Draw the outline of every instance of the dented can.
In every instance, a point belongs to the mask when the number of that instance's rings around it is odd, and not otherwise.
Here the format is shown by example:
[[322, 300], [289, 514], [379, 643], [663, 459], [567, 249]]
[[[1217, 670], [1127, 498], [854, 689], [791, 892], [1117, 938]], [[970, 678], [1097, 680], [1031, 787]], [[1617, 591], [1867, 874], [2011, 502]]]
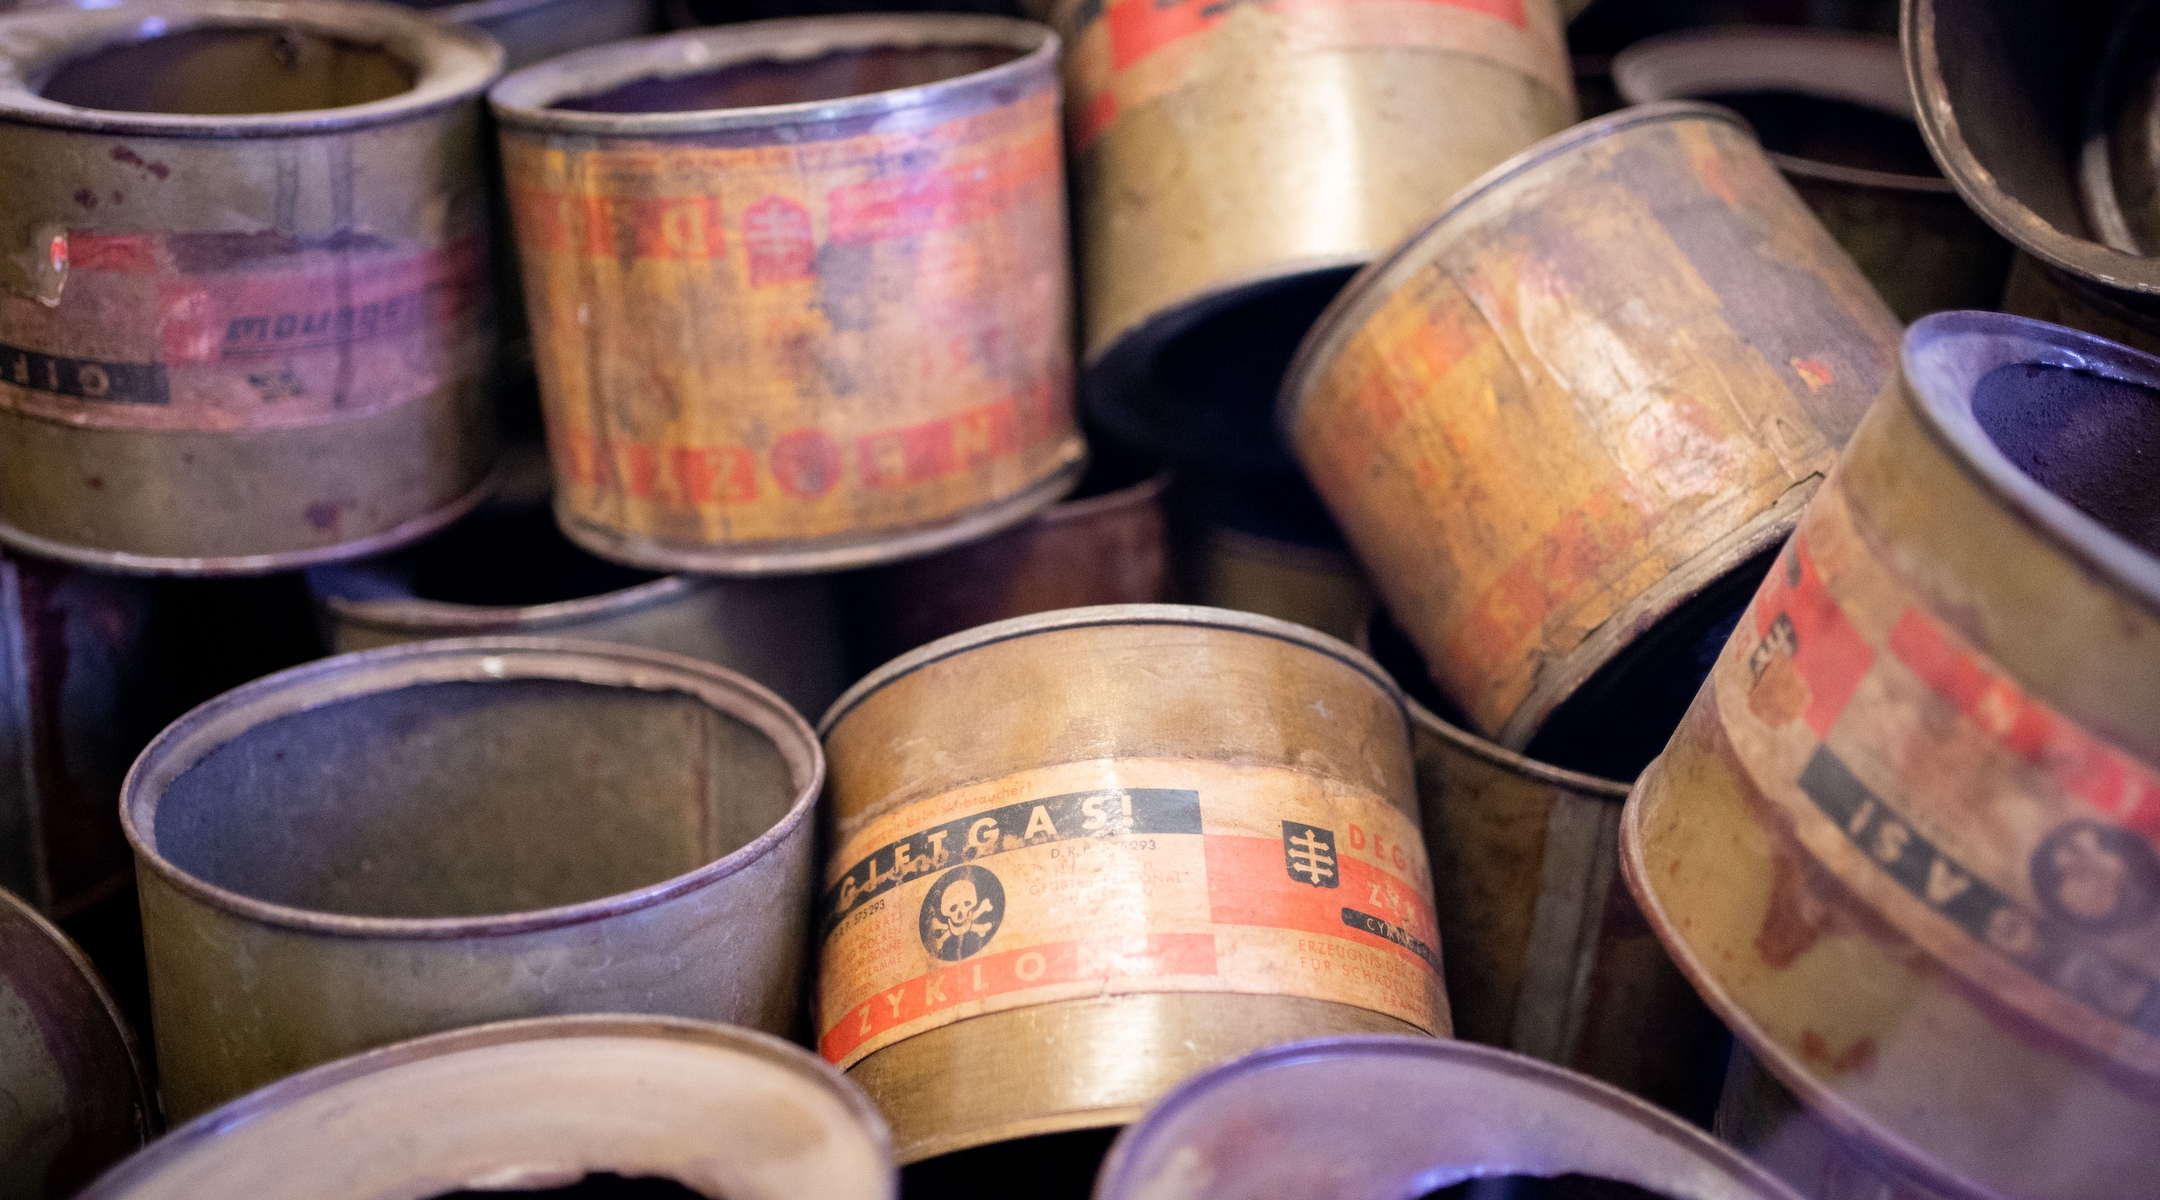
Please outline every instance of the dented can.
[[1038, 25], [1001, 18], [915, 15], [785, 20], [713, 28], [575, 53], [513, 74], [493, 92], [556, 475], [558, 517], [573, 540], [605, 558], [655, 569], [753, 575], [871, 565], [971, 541], [1046, 508], [1078, 478], [1084, 451], [1072, 418], [1068, 283], [1054, 36]]
[[1172, 1092], [1118, 1138], [1095, 1185], [1094, 1200], [1264, 1200], [1292, 1196], [1324, 1196], [1339, 1200], [1396, 1200], [1483, 1181], [1504, 1189], [1510, 1179], [1566, 1180], [1581, 1191], [1554, 1189], [1560, 1195], [1648, 1194], [1673, 1200], [1798, 1200], [1791, 1192], [1738, 1154], [1671, 1115], [1583, 1076], [1522, 1056], [1458, 1041], [1371, 1035], [1318, 1039], [1267, 1048], [1199, 1074]]
[[847, 692], [821, 722], [832, 765], [831, 852], [824, 880], [816, 1031], [818, 1050], [864, 1086], [892, 1123], [903, 1163], [1007, 1139], [1124, 1124], [1191, 1071], [1261, 1045], [1328, 1032], [1449, 1030], [1405, 717], [1398, 691], [1364, 654], [1305, 628], [1248, 614], [1164, 604], [1079, 608], [1000, 622], [932, 643], [879, 669]]
[[0, 1193], [26, 1200], [68, 1200], [111, 1164], [143, 1145], [156, 1123], [155, 1101], [139, 1061], [133, 1035], [94, 968], [74, 944], [19, 897], [0, 888], [0, 1092], [9, 1102], [0, 1111]]
[[2051, 1200], [2148, 1195], [2160, 1161], [2160, 923], [2160, 540], [2150, 461], [2160, 443], [2160, 360], [2074, 331], [1997, 313], [1948, 313], [1918, 321], [1904, 343], [1904, 386], [1870, 413], [1755, 597], [1670, 746], [1638, 783], [1622, 820], [1622, 864], [1631, 888], [1676, 961], [1756, 1057], [1815, 1114], [1938, 1191]]
[[[1547, 140], [1462, 193], [1427, 227], [1347, 287], [1302, 347], [1282, 390], [1281, 423], [1316, 487], [1439, 684], [1484, 735], [1549, 762], [1627, 779], [1655, 752], [1701, 677], [1691, 661], [1698, 643], [1715, 646], [1866, 407], [1892, 383], [1898, 323], [1732, 113], [1708, 105], [1668, 103], [1631, 108]], [[1584, 728], [1605, 738], [1632, 730], [1637, 744], [1596, 759], [1567, 754]]]
[[189, 1200], [209, 1196], [303, 1195], [323, 1200], [375, 1200], [507, 1191], [517, 1194], [640, 1192], [664, 1180], [688, 1194], [743, 1200], [892, 1200], [897, 1189], [888, 1131], [862, 1092], [815, 1057], [777, 1037], [707, 1021], [604, 1013], [507, 1021], [420, 1038], [333, 1062], [267, 1086], [181, 1127], [98, 1181], [82, 1200]]
[[1176, 444], [1180, 456], [1220, 456], [1227, 441], [1202, 418], [1217, 409], [1229, 441], [1273, 441], [1265, 410], [1291, 345], [1353, 269], [1386, 251], [1450, 194], [1499, 162], [1570, 123], [1574, 112], [1569, 65], [1554, 0], [1348, 0], [1342, 3], [1220, 4], [1189, 0], [1061, 0], [1055, 21], [1070, 47], [1065, 68], [1081, 259], [1085, 357], [1092, 374], [1115, 382], [1090, 396], [1103, 418], [1129, 433], [1150, 428]]
[[161, 1088], [169, 1114], [186, 1118], [305, 1066], [417, 1035], [506, 1017], [582, 1011], [639, 1011], [717, 1019], [784, 1034], [797, 1017], [815, 836], [808, 817], [823, 780], [823, 757], [803, 720], [765, 689], [709, 663], [622, 645], [532, 638], [441, 640], [338, 656], [273, 675], [225, 694], [180, 719], [146, 749], [126, 782], [121, 816], [137, 855]]
[[479, 94], [499, 70], [500, 51], [489, 39], [395, 7], [302, 0], [250, 3], [207, 0], [98, 9], [44, 9], [0, 17], [0, 386], [0, 543], [106, 571], [193, 574], [263, 573], [378, 551], [438, 529], [478, 500], [494, 455], [483, 378], [494, 353]]

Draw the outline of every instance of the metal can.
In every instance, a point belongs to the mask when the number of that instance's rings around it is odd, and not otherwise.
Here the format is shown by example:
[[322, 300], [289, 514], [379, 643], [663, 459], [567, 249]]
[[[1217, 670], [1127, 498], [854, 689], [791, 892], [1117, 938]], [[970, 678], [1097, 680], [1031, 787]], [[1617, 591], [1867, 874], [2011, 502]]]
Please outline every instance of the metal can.
[[1617, 830], [1629, 784], [1558, 768], [1503, 749], [1437, 714], [1453, 709], [1433, 688], [1409, 643], [1385, 616], [1375, 615], [1364, 642], [1409, 695], [1418, 789], [1455, 1036], [1573, 1068], [1706, 1125], [1717, 1103], [1729, 1037], [1668, 958], [1618, 875]]
[[818, 1049], [864, 1086], [892, 1122], [902, 1163], [1006, 1139], [1126, 1123], [1185, 1074], [1254, 1047], [1321, 1032], [1449, 1032], [1404, 710], [1387, 675], [1354, 648], [1298, 626], [1248, 614], [1162, 604], [1071, 609], [991, 624], [920, 648], [856, 683], [821, 722], [832, 767], [816, 1025]]
[[1156, 603], [1169, 599], [1167, 534], [1162, 498], [1171, 474], [1148, 463], [1096, 461], [1073, 495], [1024, 523], [991, 538], [926, 557], [857, 573], [841, 580], [851, 648], [868, 669], [928, 642], [990, 622], [1059, 609], [1103, 604]]
[[2160, 573], [2150, 459], [2160, 441], [2160, 360], [2066, 329], [1999, 314], [1954, 312], [1922, 319], [1905, 339], [1903, 387], [1870, 413], [1763, 584], [1664, 756], [1638, 783], [1622, 820], [1622, 864], [1631, 888], [1673, 957], [1749, 1049], [1819, 1117], [1939, 1191], [2044, 1200], [2146, 1196], [2160, 1167], [2160, 1000], [2160, 853]]
[[1128, 433], [1155, 427], [1195, 455], [1218, 457], [1238, 440], [1273, 441], [1265, 410], [1290, 347], [1351, 271], [1400, 239], [1441, 200], [1494, 165], [1574, 119], [1570, 72], [1554, 0], [1354, 0], [1324, 4], [1209, 4], [1201, 0], [1062, 0], [1056, 22], [1067, 42], [1068, 139], [1074, 150], [1086, 355], [1090, 373], [1115, 382], [1090, 396], [1100, 415]]
[[133, 1035], [91, 964], [66, 936], [15, 894], [0, 888], [0, 1092], [9, 1102], [0, 1112], [0, 1192], [27, 1200], [68, 1200], [106, 1167], [143, 1145], [156, 1122], [156, 1105], [139, 1061]]
[[656, 6], [651, 0], [464, 0], [458, 3], [412, 4], [439, 18], [479, 30], [495, 38], [505, 48], [505, 70], [515, 70], [567, 52], [640, 36], [658, 30]]
[[2053, 268], [2022, 250], [2014, 256], [1999, 307], [2003, 311], [2085, 331], [2148, 353], [2160, 353], [2160, 304], [2147, 304], [2135, 296]]
[[1912, 97], [1895, 37], [1820, 29], [1728, 26], [1661, 35], [1633, 43], [1613, 59], [1612, 73], [1621, 96], [1630, 104], [1691, 99], [1712, 101], [1734, 107], [1750, 122], [1771, 158], [1903, 323], [1933, 311], [1992, 307], [2000, 296], [2010, 264], [2011, 248], [1965, 202], [1936, 169], [1914, 121]]
[[1239, 472], [1194, 468], [1182, 472], [1175, 493], [1179, 598], [1195, 604], [1256, 613], [1300, 624], [1358, 645], [1377, 606], [1370, 585], [1319, 498], [1296, 471]]
[[[1689, 660], [1698, 640], [1718, 644], [1759, 573], [1868, 405], [1892, 384], [1898, 323], [1731, 112], [1695, 103], [1635, 106], [1545, 141], [1461, 193], [1429, 225], [1347, 287], [1302, 346], [1283, 388], [1281, 421], [1309, 476], [1438, 682], [1486, 736], [1520, 750], [1546, 725], [1644, 727], [1636, 762], [1598, 763], [1563, 756], [1568, 741], [1530, 751], [1543, 760], [1626, 779], [1653, 753], [1700, 679]], [[1671, 697], [1670, 712], [1645, 700], [1658, 687]]]
[[812, 571], [876, 564], [969, 542], [1048, 507], [1078, 478], [1084, 451], [1072, 418], [1068, 280], [1054, 35], [1032, 23], [992, 17], [913, 15], [786, 20], [720, 27], [584, 51], [515, 73], [493, 90], [565, 532], [590, 551], [635, 566], [732, 574]]
[[1808, 1200], [1958, 1200], [1901, 1175], [1896, 1165], [1854, 1137], [1835, 1129], [1805, 1107], [1742, 1046], [1735, 1045], [1715, 1116], [1714, 1133], [1787, 1183]]
[[137, 854], [161, 1088], [169, 1114], [183, 1118], [317, 1062], [426, 1033], [508, 1017], [587, 1011], [653, 1012], [722, 1020], [784, 1034], [797, 1017], [813, 866], [810, 812], [823, 779], [823, 758], [805, 722], [770, 692], [720, 667], [656, 651], [585, 641], [502, 638], [445, 640], [342, 655], [273, 675], [225, 694], [180, 719], [144, 751], [124, 787], [122, 819]]
[[214, 1196], [304, 1195], [322, 1200], [358, 1200], [499, 1191], [540, 1194], [670, 1181], [689, 1194], [744, 1200], [892, 1200], [897, 1191], [889, 1135], [874, 1106], [839, 1073], [780, 1038], [711, 1022], [662, 1017], [602, 1014], [507, 1021], [420, 1038], [337, 1061], [267, 1086], [186, 1124], [99, 1180], [82, 1200], [192, 1200]]
[[1197, 1075], [1169, 1094], [1116, 1141], [1095, 1187], [1094, 1200], [1255, 1200], [1291, 1196], [1325, 1196], [1340, 1200], [1385, 1200], [1429, 1194], [1465, 1181], [1568, 1177], [1585, 1184], [1584, 1195], [1606, 1180], [1672, 1200], [1798, 1200], [1769, 1175], [1695, 1128], [1611, 1087], [1536, 1060], [1469, 1043], [1395, 1036], [1321, 1038], [1265, 1049]]
[[374, 552], [433, 532], [478, 501], [494, 455], [483, 378], [493, 352], [479, 94], [498, 72], [501, 51], [488, 38], [394, 7], [317, 0], [197, 0], [100, 9], [44, 9], [0, 17], [0, 456], [0, 543], [106, 571], [193, 574], [261, 573]]
[[800, 713], [820, 714], [847, 682], [831, 585], [826, 578], [740, 579], [647, 573], [594, 558], [563, 538], [544, 501], [520, 504], [491, 502], [441, 534], [393, 555], [310, 570], [308, 580], [326, 618], [332, 651], [342, 653], [435, 638], [500, 635], [562, 637], [621, 643], [674, 653], [731, 668], [774, 690]]

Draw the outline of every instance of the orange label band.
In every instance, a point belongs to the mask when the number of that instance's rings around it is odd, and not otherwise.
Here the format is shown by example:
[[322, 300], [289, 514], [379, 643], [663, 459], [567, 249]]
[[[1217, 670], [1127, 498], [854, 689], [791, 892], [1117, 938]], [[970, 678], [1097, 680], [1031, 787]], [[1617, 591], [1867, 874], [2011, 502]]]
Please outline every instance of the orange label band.
[[1307, 997], [1358, 1005], [1439, 1034], [1448, 1028], [1427, 866], [1419, 833], [1410, 818], [1375, 796], [1289, 770], [1188, 761], [1120, 759], [1043, 768], [904, 806], [846, 839], [824, 896], [818, 1027], [820, 1053], [843, 1067], [910, 1035], [982, 1013], [1079, 997], [1134, 992], [1238, 992]]

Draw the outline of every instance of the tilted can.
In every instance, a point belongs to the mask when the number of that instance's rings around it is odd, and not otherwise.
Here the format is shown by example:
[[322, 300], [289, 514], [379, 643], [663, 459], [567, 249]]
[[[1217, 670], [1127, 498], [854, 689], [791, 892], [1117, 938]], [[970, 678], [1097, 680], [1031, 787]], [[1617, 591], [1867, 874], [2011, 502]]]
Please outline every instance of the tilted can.
[[0, 1193], [26, 1200], [68, 1200], [106, 1167], [143, 1145], [158, 1120], [155, 1101], [139, 1061], [132, 1033], [93, 967], [76, 946], [17, 895], [0, 888], [0, 1093], [9, 1101], [0, 1111]]
[[420, 1034], [510, 1017], [586, 1011], [652, 1012], [722, 1020], [784, 1034], [797, 1017], [813, 868], [810, 812], [823, 779], [823, 758], [805, 722], [770, 692], [720, 667], [656, 651], [593, 642], [501, 637], [436, 641], [338, 656], [267, 677], [230, 692], [184, 716], [147, 748], [126, 782], [122, 817], [137, 854], [161, 1088], [170, 1115], [186, 1118], [297, 1069]]
[[1451, 708], [1425, 678], [1422, 664], [1392, 622], [1376, 616], [1364, 641], [1409, 695], [1418, 790], [1455, 1036], [1573, 1068], [1697, 1121], [1707, 1122], [1717, 1102], [1729, 1038], [1666, 955], [1619, 877], [1616, 832], [1628, 784], [1561, 769], [1501, 748], [1437, 714]]
[[503, 635], [563, 637], [621, 643], [679, 654], [734, 669], [776, 692], [800, 713], [818, 714], [837, 697], [846, 679], [831, 583], [825, 578], [739, 579], [643, 572], [594, 558], [563, 539], [545, 502], [513, 504], [492, 501], [443, 533], [392, 555], [312, 569], [307, 579], [326, 618], [332, 651], [342, 653], [435, 638]]
[[116, 9], [44, 9], [0, 17], [0, 543], [107, 571], [206, 574], [274, 571], [376, 551], [437, 529], [478, 500], [494, 455], [483, 381], [493, 350], [479, 94], [498, 72], [501, 51], [487, 38], [395, 7], [312, 0], [156, 2]]
[[1953, 312], [1918, 321], [1904, 343], [1904, 386], [1871, 412], [1755, 597], [1670, 746], [1638, 783], [1622, 820], [1622, 865], [1631, 888], [1673, 957], [1755, 1056], [1817, 1116], [1940, 1191], [2049, 1200], [2148, 1195], [2160, 1158], [2160, 898], [2160, 540], [2150, 458], [2160, 441], [2160, 360], [2066, 329], [1999, 314]]
[[420, 1038], [343, 1059], [269, 1085], [180, 1127], [99, 1180], [82, 1200], [195, 1200], [216, 1196], [304, 1195], [322, 1200], [420, 1200], [472, 1191], [521, 1194], [634, 1188], [666, 1179], [687, 1194], [742, 1200], [892, 1200], [897, 1191], [889, 1135], [874, 1106], [839, 1073], [778, 1037], [707, 1021], [602, 1013], [507, 1021]]
[[1671, 1200], [1798, 1200], [1790, 1191], [1727, 1147], [1665, 1112], [1606, 1085], [1533, 1059], [1459, 1041], [1371, 1035], [1317, 1039], [1268, 1048], [1199, 1074], [1172, 1092], [1118, 1138], [1095, 1184], [1094, 1200], [1263, 1200], [1291, 1196], [1326, 1196], [1338, 1200], [1385, 1200], [1424, 1195], [1468, 1181], [1569, 1177], [1590, 1196], [1615, 1183]]
[[[1226, 334], [1268, 326], [1240, 356], [1210, 360], [1194, 379], [1241, 378], [1244, 358], [1280, 357], [1351, 269], [1379, 255], [1447, 197], [1477, 175], [1573, 120], [1573, 99], [1560, 19], [1552, 0], [1348, 0], [1342, 3], [1211, 4], [1203, 0], [1062, 0], [1055, 20], [1069, 47], [1065, 71], [1077, 196], [1086, 359], [1091, 369], [1122, 381], [1100, 397], [1111, 409], [1158, 402], [1147, 384], [1180, 340], [1213, 318]], [[1193, 398], [1168, 396], [1161, 410], [1133, 414], [1138, 423], [1186, 422]], [[1271, 378], [1244, 397], [1248, 428], [1264, 435]], [[1277, 329], [1269, 313], [1286, 308], [1300, 315]]]
[[[1701, 676], [1683, 668], [1696, 640], [1718, 638], [1867, 406], [1892, 383], [1898, 323], [1732, 113], [1706, 105], [1669, 103], [1634, 107], [1547, 140], [1460, 194], [1429, 225], [1347, 287], [1302, 346], [1283, 388], [1281, 422], [1313, 482], [1438, 683], [1486, 736], [1520, 750], [1547, 724], [1643, 728], [1642, 760], [1655, 750]], [[1562, 758], [1560, 743], [1534, 757], [1625, 778], [1641, 767]], [[1669, 715], [1635, 694], [1677, 675]], [[1596, 721], [1561, 708], [1579, 693], [1578, 704], [1604, 702]]]
[[1914, 122], [1913, 100], [1895, 37], [1813, 28], [1725, 26], [1658, 35], [1632, 43], [1613, 59], [1612, 72], [1620, 94], [1629, 104], [1694, 99], [1734, 106], [1750, 121], [1774, 163], [1853, 259], [1901, 322], [1935, 311], [1992, 307], [2000, 297], [2011, 259], [2010, 246], [1973, 211], [1936, 169]]
[[1253, 1047], [1318, 1033], [1449, 1031], [1403, 705], [1384, 673], [1355, 649], [1298, 626], [1248, 614], [1160, 604], [1078, 608], [1000, 622], [927, 645], [859, 681], [821, 722], [832, 766], [816, 1026], [819, 1051], [864, 1086], [892, 1122], [902, 1162], [1018, 1137], [1124, 1124], [1186, 1074]]
[[1072, 419], [1068, 281], [1054, 36], [1041, 26], [1001, 18], [915, 15], [788, 20], [719, 27], [579, 52], [515, 73], [493, 91], [558, 488], [557, 513], [570, 537], [605, 558], [660, 569], [751, 575], [870, 565], [970, 541], [1046, 508], [1078, 478], [1084, 452]]

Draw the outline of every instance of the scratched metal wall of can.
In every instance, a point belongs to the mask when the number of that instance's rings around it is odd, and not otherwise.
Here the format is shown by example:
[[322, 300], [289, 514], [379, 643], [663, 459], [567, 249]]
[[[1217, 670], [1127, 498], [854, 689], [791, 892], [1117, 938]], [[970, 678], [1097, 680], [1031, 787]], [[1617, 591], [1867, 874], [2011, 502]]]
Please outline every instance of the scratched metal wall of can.
[[1084, 453], [1071, 414], [1068, 281], [1054, 36], [1038, 25], [989, 17], [922, 16], [763, 22], [582, 51], [514, 74], [493, 92], [565, 530], [593, 552], [634, 565], [738, 574], [819, 570], [884, 562], [974, 539], [1036, 513], [1073, 485]]
[[1764, 582], [1666, 753], [1638, 783], [1622, 822], [1622, 861], [1630, 886], [1674, 957], [1761, 1063], [1826, 1123], [1855, 1135], [1926, 1185], [1956, 1195], [2107, 1198], [2149, 1194], [2160, 1151], [2148, 1132], [2160, 1122], [2160, 982], [2160, 866], [2150, 831], [2160, 804], [2160, 517], [2149, 466], [2160, 439], [2160, 360], [2066, 329], [1999, 314], [1950, 313], [1917, 322], [1904, 343], [1904, 386], [1872, 411]]
[[107, 571], [258, 573], [360, 554], [426, 534], [477, 501], [492, 460], [483, 375], [493, 356], [479, 94], [497, 73], [501, 52], [491, 41], [394, 8], [293, 0], [261, 5], [165, 4], [113, 10], [44, 9], [0, 19], [0, 345], [0, 542]]
[[820, 1052], [867, 1089], [892, 1123], [902, 1163], [1007, 1139], [1127, 1123], [1178, 1080], [1211, 1063], [1272, 1042], [1331, 1033], [1449, 1031], [1406, 721], [1399, 693], [1372, 661], [1347, 645], [1287, 622], [1190, 606], [1125, 605], [1075, 609], [993, 624], [924, 647], [879, 669], [844, 695], [821, 723], [832, 765], [830, 854], [823, 878], [815, 1033]]
[[[1347, 287], [1306, 340], [1283, 386], [1281, 421], [1304, 466], [1437, 681], [1485, 735], [1520, 750], [1549, 724], [1567, 729], [1544, 756], [1563, 765], [1630, 778], [1671, 727], [1647, 695], [1629, 695], [1629, 673], [1655, 675], [1731, 614], [1705, 608], [1783, 539], [1865, 408], [1893, 382], [1897, 323], [1858, 271], [1728, 111], [1688, 103], [1636, 106], [1545, 141], [1460, 194], [1423, 230]], [[1633, 722], [1642, 732], [1599, 762], [1588, 748]], [[1563, 706], [1577, 696], [1603, 705], [1593, 718]], [[1683, 679], [1673, 717], [1700, 675]]]

